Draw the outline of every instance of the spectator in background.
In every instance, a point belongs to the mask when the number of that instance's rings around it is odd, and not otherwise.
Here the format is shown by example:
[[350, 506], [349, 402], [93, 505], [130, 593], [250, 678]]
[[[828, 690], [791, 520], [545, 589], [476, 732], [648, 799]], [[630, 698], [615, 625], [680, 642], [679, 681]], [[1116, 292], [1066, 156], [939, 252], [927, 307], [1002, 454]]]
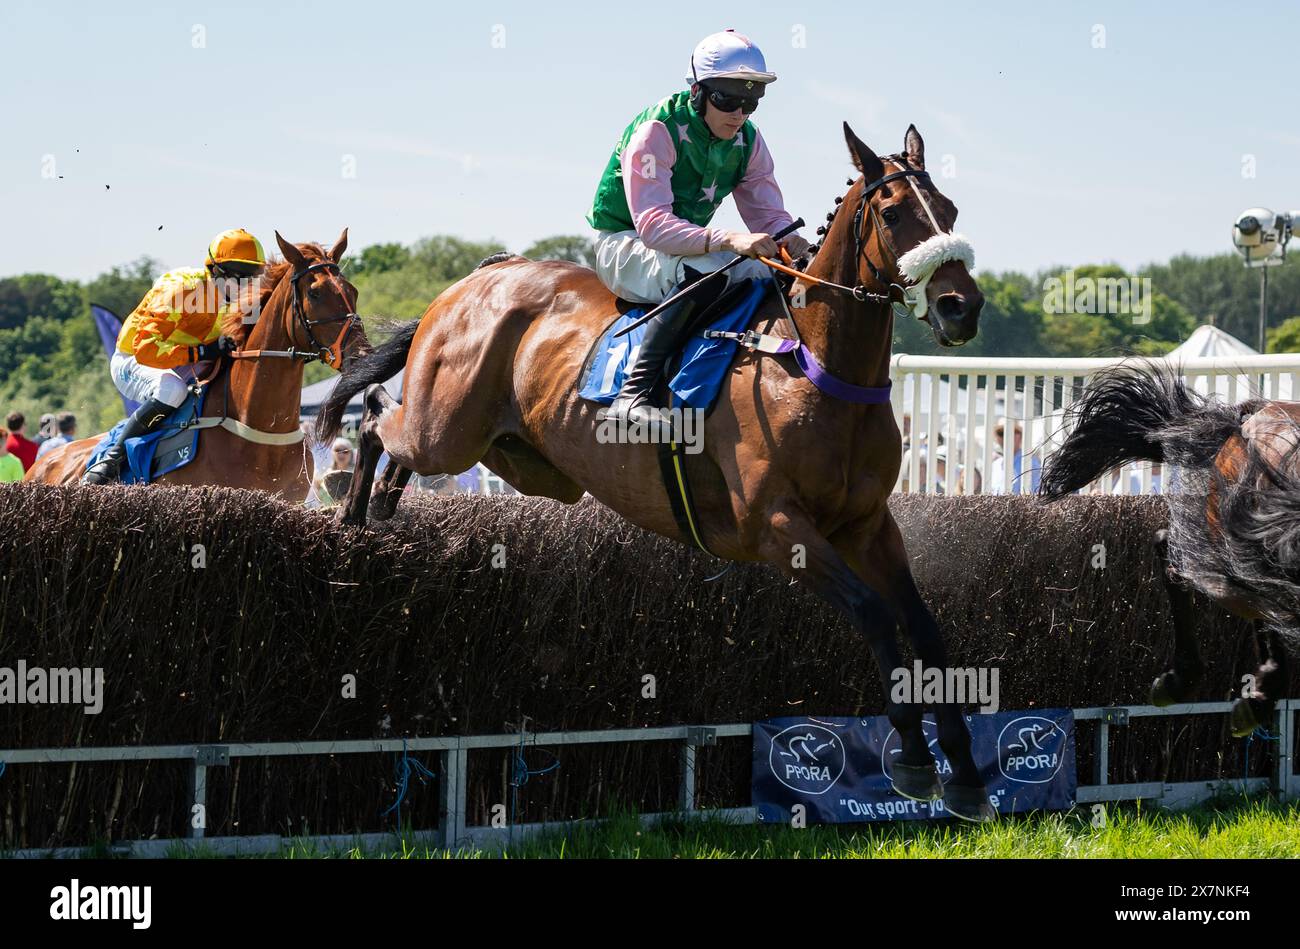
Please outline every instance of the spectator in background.
[[6, 419], [8, 431], [7, 446], [8, 452], [17, 457], [24, 473], [34, 463], [37, 451], [37, 444], [24, 436], [25, 416], [20, 412], [10, 412]]
[[[995, 445], [987, 491], [988, 494], [1021, 493], [1036, 493], [1041, 479], [1041, 461], [1031, 455], [1027, 460], [1023, 454], [1023, 430], [1018, 422], [1013, 423], [1013, 448], [1011, 454], [1011, 470], [1009, 474], [1005, 471], [1006, 463], [1005, 433], [1006, 420], [999, 420], [995, 428]], [[1028, 477], [1028, 487], [1022, 487], [1022, 481]], [[1004, 484], [1009, 484], [1009, 490]]]
[[38, 458], [53, 450], [74, 440], [76, 436], [76, 419], [73, 413], [65, 411], [57, 414], [56, 427], [57, 434], [44, 440], [39, 446], [36, 457]]
[[345, 494], [350, 484], [354, 453], [351, 444], [347, 439], [340, 437], [333, 442], [331, 450], [331, 467], [317, 476], [313, 484], [313, 493], [321, 507], [333, 506]]
[[40, 420], [40, 426], [37, 435], [33, 440], [39, 447], [46, 440], [57, 435], [56, 418], [53, 413], [46, 413], [41, 415]]
[[7, 439], [0, 440], [0, 483], [19, 482], [22, 478], [24, 473], [21, 461], [9, 452], [7, 446]]

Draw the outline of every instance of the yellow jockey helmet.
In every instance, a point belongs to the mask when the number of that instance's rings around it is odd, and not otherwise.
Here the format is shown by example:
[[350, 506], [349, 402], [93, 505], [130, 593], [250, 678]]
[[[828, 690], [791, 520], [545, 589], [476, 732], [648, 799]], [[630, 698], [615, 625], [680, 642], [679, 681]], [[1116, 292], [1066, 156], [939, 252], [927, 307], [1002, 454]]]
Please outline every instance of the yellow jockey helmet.
[[241, 228], [224, 231], [216, 236], [209, 245], [206, 263], [209, 267], [215, 266], [228, 273], [244, 276], [251, 276], [261, 272], [267, 261], [261, 244], [253, 235]]

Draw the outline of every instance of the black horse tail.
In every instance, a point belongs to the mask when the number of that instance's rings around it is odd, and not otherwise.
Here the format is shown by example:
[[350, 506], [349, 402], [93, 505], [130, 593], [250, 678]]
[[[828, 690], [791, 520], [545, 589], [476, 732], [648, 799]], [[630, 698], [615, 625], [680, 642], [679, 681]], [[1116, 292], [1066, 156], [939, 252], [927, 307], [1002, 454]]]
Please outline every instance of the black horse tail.
[[1061, 447], [1047, 458], [1038, 493], [1054, 500], [1082, 488], [1104, 474], [1134, 460], [1169, 463], [1196, 469], [1209, 467], [1228, 437], [1240, 431], [1241, 408], [1224, 405], [1187, 387], [1171, 367], [1142, 359], [1099, 372], [1069, 411], [1074, 427]]
[[320, 441], [332, 440], [341, 429], [342, 416], [350, 400], [369, 385], [386, 381], [404, 367], [416, 331], [421, 321], [417, 319], [401, 325], [391, 338], [372, 351], [359, 357], [344, 369], [336, 385], [320, 409], [315, 428], [316, 438]]

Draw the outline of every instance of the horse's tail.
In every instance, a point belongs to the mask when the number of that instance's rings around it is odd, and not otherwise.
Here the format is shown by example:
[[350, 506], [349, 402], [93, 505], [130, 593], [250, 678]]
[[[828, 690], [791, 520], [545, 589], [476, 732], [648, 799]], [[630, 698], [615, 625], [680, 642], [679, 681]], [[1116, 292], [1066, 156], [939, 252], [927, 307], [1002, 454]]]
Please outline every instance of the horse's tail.
[[1161, 462], [1200, 469], [1209, 466], [1227, 439], [1240, 431], [1240, 411], [1189, 389], [1171, 368], [1145, 360], [1125, 363], [1098, 373], [1070, 411], [1073, 429], [1061, 447], [1047, 458], [1038, 493], [1054, 500], [1081, 488], [1132, 459]]
[[342, 416], [350, 399], [371, 384], [384, 382], [404, 367], [416, 331], [421, 321], [417, 319], [401, 325], [391, 338], [372, 351], [354, 360], [341, 374], [338, 382], [321, 408], [316, 423], [316, 438], [321, 441], [333, 439], [341, 428]]

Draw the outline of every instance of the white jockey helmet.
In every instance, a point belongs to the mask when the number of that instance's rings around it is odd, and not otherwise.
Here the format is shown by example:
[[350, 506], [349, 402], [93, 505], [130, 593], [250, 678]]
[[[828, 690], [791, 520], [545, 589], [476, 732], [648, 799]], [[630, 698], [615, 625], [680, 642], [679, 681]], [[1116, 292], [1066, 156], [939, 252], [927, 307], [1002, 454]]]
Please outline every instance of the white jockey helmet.
[[776, 75], [768, 71], [762, 52], [749, 38], [732, 29], [708, 35], [696, 46], [691, 61], [691, 75], [686, 78], [688, 83], [693, 84], [710, 79], [735, 79], [766, 84], [776, 80]]

